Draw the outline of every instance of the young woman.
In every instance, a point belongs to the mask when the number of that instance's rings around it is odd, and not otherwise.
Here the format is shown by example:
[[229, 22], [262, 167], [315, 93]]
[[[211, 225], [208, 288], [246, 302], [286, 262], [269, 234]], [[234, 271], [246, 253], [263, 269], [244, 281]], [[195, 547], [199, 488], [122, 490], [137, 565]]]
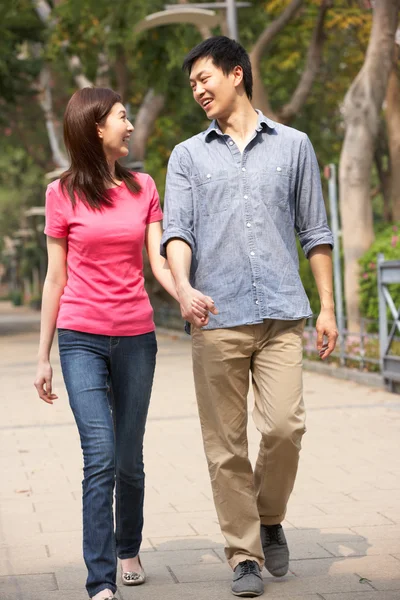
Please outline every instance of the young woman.
[[[152, 308], [144, 288], [142, 251], [145, 246], [154, 275], [170, 294], [177, 297], [171, 273], [159, 253], [162, 214], [155, 184], [147, 174], [133, 174], [116, 161], [128, 153], [128, 142], [133, 129], [119, 95], [107, 88], [85, 88], [75, 93], [69, 101], [64, 118], [64, 139], [72, 164], [61, 178], [48, 186], [46, 197], [46, 228], [48, 255], [48, 270], [43, 290], [41, 332], [35, 386], [41, 399], [50, 404], [58, 397], [52, 391], [52, 370], [49, 360], [54, 331], [57, 325], [61, 365], [70, 403], [79, 430], [84, 461], [83, 500], [83, 549], [88, 575], [86, 587], [90, 597], [95, 599], [112, 598], [116, 590], [117, 555], [121, 561], [123, 584], [130, 585], [144, 584], [145, 576], [139, 557], [143, 522], [144, 479], [142, 451], [145, 426], [153, 379], [157, 348]], [[195, 311], [207, 322], [207, 309], [204, 303], [196, 302]], [[113, 504], [114, 481], [116, 485], [116, 525], [114, 533]]]

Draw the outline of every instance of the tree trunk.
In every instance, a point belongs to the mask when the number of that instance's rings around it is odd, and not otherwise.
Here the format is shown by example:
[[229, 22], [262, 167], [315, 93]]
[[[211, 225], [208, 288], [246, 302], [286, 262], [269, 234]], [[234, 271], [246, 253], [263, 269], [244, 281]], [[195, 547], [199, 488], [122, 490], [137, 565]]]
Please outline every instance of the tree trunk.
[[61, 147], [59, 137], [57, 133], [53, 111], [51, 88], [50, 87], [50, 73], [47, 67], [43, 67], [40, 76], [38, 99], [44, 115], [49, 142], [51, 148], [53, 161], [57, 168], [67, 168], [69, 163], [67, 157]]
[[400, 221], [400, 82], [398, 64], [398, 52], [396, 48], [395, 58], [392, 70], [390, 74], [386, 95], [386, 111], [385, 115], [387, 126], [391, 173], [390, 192], [392, 204], [392, 216], [394, 221]]
[[146, 94], [135, 119], [135, 129], [131, 138], [130, 153], [131, 151], [131, 158], [135, 161], [143, 162], [145, 157], [147, 142], [153, 130], [155, 122], [161, 111], [164, 106], [165, 100], [164, 96], [160, 94], [156, 95], [153, 89], [150, 89]]
[[346, 130], [340, 160], [339, 176], [340, 182], [340, 206], [345, 264], [345, 295], [348, 325], [349, 330], [358, 331], [360, 326], [359, 299], [359, 268], [358, 261], [374, 240], [373, 218], [371, 199], [370, 178], [374, 152], [374, 146], [379, 127], [379, 115], [385, 95], [390, 71], [392, 67], [392, 58], [394, 38], [397, 25], [400, 0], [380, 0], [375, 3], [372, 29], [364, 65], [354, 81], [344, 99], [343, 112]]

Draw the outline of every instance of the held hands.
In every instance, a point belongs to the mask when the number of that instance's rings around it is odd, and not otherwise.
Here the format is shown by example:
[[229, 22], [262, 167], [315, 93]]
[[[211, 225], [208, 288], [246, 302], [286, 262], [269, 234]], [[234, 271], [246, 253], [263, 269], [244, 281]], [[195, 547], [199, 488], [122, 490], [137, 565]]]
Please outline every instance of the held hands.
[[[317, 337], [317, 348], [320, 357], [323, 361], [332, 353], [335, 348], [338, 336], [335, 314], [333, 309], [321, 309], [316, 325]], [[323, 340], [327, 337], [327, 342]]]
[[212, 298], [203, 294], [188, 284], [187, 284], [178, 291], [182, 317], [198, 328], [200, 328], [208, 324], [209, 320], [209, 311], [213, 314], [218, 314], [218, 311], [215, 306]]
[[39, 361], [35, 380], [34, 385], [37, 390], [39, 397], [47, 403], [52, 404], [54, 400], [58, 398], [58, 396], [52, 393], [52, 374], [53, 376], [52, 368], [49, 361]]

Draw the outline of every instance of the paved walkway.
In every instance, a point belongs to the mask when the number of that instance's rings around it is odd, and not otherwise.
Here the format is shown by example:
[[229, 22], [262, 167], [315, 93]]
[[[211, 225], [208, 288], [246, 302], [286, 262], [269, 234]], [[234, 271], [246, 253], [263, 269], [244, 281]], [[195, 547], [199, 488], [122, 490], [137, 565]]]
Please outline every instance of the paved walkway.
[[[290, 574], [279, 581], [265, 574], [266, 597], [291, 600], [400, 600], [400, 396], [311, 373], [305, 373], [305, 395], [308, 408], [308, 432], [304, 439], [300, 472], [287, 515], [286, 528], [291, 550]], [[38, 334], [28, 333], [0, 337], [1, 390], [0, 396], [0, 600], [85, 600], [85, 572], [81, 556], [80, 486], [82, 475], [79, 441], [62, 382], [58, 360], [54, 359], [55, 385], [60, 397], [55, 407], [47, 406], [36, 399], [33, 384]], [[147, 476], [146, 514], [142, 559], [148, 575], [148, 583], [140, 588], [132, 589], [121, 586], [118, 595], [121, 600], [230, 600], [230, 571], [224, 560], [223, 543], [216, 520], [202, 446], [192, 383], [189, 342], [179, 337], [160, 335], [157, 374], [146, 436], [145, 457]], [[256, 454], [258, 436], [251, 421], [249, 428], [251, 456]]]

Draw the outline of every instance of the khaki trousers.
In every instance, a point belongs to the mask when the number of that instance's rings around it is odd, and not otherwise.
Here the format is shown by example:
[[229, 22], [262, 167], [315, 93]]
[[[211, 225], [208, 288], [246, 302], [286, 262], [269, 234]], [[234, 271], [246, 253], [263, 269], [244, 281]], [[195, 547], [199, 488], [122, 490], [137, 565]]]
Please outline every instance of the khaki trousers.
[[[305, 413], [302, 394], [302, 336], [305, 320], [294, 321], [265, 320], [262, 324], [241, 326], [227, 329], [203, 330], [192, 328], [192, 346], [195, 387], [204, 445], [219, 523], [227, 544], [225, 552], [230, 565], [233, 569], [243, 560], [256, 560], [262, 568], [264, 559], [260, 538], [260, 523], [267, 525], [278, 524], [284, 519], [287, 503], [295, 482], [302, 436], [305, 431]], [[254, 473], [248, 457], [247, 422], [247, 399], [249, 387], [249, 372], [251, 372], [255, 401], [253, 416], [255, 425], [262, 436]]]

